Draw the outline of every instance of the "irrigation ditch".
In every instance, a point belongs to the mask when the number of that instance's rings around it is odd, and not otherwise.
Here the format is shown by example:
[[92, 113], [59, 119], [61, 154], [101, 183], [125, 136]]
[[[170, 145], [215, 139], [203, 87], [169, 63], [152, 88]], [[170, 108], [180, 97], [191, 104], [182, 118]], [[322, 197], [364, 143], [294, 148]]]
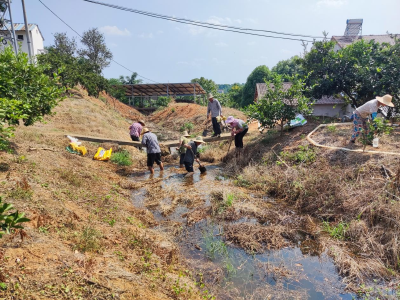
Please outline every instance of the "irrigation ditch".
[[291, 207], [264, 195], [235, 186], [233, 180], [225, 177], [222, 165], [208, 165], [206, 174], [195, 173], [193, 177], [185, 178], [185, 173], [174, 166], [166, 166], [164, 172], [157, 171], [153, 176], [147, 173], [134, 175], [131, 178], [135, 185], [132, 192], [132, 204], [138, 208], [144, 208], [151, 212], [155, 220], [154, 228], [173, 236], [173, 240], [178, 247], [179, 256], [192, 272], [200, 287], [218, 299], [354, 299], [357, 295], [348, 292], [342, 278], [338, 273], [333, 261], [308, 228], [315, 226], [315, 220], [298, 214]]

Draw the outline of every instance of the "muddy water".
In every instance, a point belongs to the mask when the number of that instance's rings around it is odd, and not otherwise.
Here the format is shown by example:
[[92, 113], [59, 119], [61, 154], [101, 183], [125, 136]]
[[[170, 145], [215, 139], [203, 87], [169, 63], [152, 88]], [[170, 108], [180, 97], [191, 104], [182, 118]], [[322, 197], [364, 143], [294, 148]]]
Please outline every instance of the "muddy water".
[[[205, 288], [219, 299], [349, 299], [353, 299], [354, 295], [347, 293], [331, 259], [325, 254], [317, 251], [318, 246], [313, 244], [309, 239], [299, 237], [297, 245], [277, 250], [269, 250], [260, 254], [250, 254], [232, 244], [223, 240], [223, 225], [227, 223], [209, 217], [189, 226], [186, 223], [186, 214], [202, 206], [205, 210], [211, 205], [210, 192], [233, 187], [232, 182], [224, 178], [221, 167], [214, 165], [208, 165], [206, 174], [200, 174], [198, 170], [192, 177], [186, 178], [184, 172], [172, 166], [167, 166], [163, 172], [156, 171], [153, 176], [148, 173], [134, 174], [132, 179], [147, 182], [151, 180], [158, 180], [162, 190], [166, 194], [156, 204], [148, 202], [149, 193], [146, 187], [133, 192], [132, 199], [133, 205], [142, 208], [148, 208], [159, 222], [158, 230], [171, 233], [171, 223], [180, 225], [182, 229], [176, 235], [176, 242], [180, 247], [180, 251], [191, 268], [197, 273], [196, 279], [205, 284]], [[258, 223], [256, 219], [244, 217], [231, 223]], [[176, 195], [182, 195], [186, 200], [174, 204], [174, 198], [170, 196], [172, 192]], [[271, 199], [264, 199], [272, 203]]]

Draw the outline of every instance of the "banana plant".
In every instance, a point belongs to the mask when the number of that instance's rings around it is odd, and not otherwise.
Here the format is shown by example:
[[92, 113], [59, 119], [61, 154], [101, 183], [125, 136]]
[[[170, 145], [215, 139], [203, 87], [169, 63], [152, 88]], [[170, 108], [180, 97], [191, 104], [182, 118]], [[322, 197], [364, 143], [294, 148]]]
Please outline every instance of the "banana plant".
[[21, 226], [21, 223], [28, 222], [31, 220], [29, 219], [24, 217], [25, 213], [20, 213], [17, 211], [13, 213], [8, 212], [14, 208], [12, 204], [6, 203], [2, 203], [2, 199], [0, 196], [0, 239], [5, 233], [10, 234], [11, 229], [23, 229], [23, 226]]

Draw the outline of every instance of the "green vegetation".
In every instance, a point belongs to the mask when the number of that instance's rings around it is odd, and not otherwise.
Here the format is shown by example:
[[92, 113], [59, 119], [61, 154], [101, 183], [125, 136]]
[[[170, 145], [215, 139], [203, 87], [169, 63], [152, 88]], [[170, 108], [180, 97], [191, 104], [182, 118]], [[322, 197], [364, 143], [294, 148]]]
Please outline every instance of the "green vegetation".
[[337, 127], [334, 125], [329, 125], [326, 127], [329, 133], [336, 133], [337, 131]]
[[335, 226], [331, 226], [329, 222], [324, 221], [323, 223], [323, 227], [325, 232], [329, 233], [330, 236], [336, 239], [344, 240], [346, 231], [349, 229], [349, 224], [346, 223], [341, 221]]
[[187, 130], [189, 134], [190, 132], [194, 127], [194, 124], [190, 122], [187, 122], [185, 123], [181, 126], [180, 131], [182, 132], [186, 130]]
[[43, 116], [50, 114], [52, 110], [57, 104], [65, 89], [58, 85], [57, 70], [51, 73], [51, 76], [44, 75], [49, 71], [49, 66], [30, 64], [27, 55], [21, 51], [16, 56], [11, 46], [7, 46], [0, 53], [0, 151], [5, 150], [10, 151], [8, 139], [13, 136], [14, 127], [19, 125], [19, 121], [23, 119], [23, 125], [28, 126], [33, 125], [35, 122], [43, 120]]
[[250, 118], [258, 120], [263, 128], [274, 128], [275, 126], [279, 126], [281, 135], [283, 134], [283, 130], [287, 120], [293, 120], [297, 112], [307, 115], [312, 112], [310, 100], [303, 95], [304, 89], [304, 81], [294, 76], [288, 79], [293, 83], [289, 88], [284, 88], [284, 77], [274, 74], [271, 81], [266, 81], [267, 88], [265, 97], [257, 102], [248, 106], [247, 110]]
[[248, 76], [247, 80], [243, 88], [243, 92], [242, 96], [241, 107], [245, 107], [253, 103], [254, 101], [254, 95], [257, 83], [262, 83], [266, 81], [268, 81], [272, 79], [272, 75], [270, 70], [267, 66], [263, 65], [261, 65], [254, 69], [252, 73]]
[[29, 219], [24, 217], [25, 213], [18, 213], [20, 212], [16, 211], [13, 213], [9, 212], [14, 208], [12, 204], [6, 203], [2, 203], [2, 197], [0, 197], [0, 239], [5, 233], [10, 234], [13, 229], [23, 229], [23, 226], [21, 226], [21, 223], [28, 222], [31, 220]]
[[111, 161], [112, 162], [121, 166], [128, 166], [132, 165], [132, 163], [131, 154], [126, 150], [121, 150], [123, 151], [113, 152], [110, 159]]
[[372, 144], [372, 141], [374, 137], [379, 137], [383, 135], [388, 135], [393, 131], [393, 127], [389, 126], [389, 122], [380, 118], [376, 118], [372, 121], [367, 122], [368, 129], [368, 133], [367, 133], [362, 129], [361, 133], [360, 140], [363, 145], [363, 151], [364, 151], [367, 145]]
[[77, 238], [77, 242], [74, 248], [82, 252], [95, 252], [100, 250], [100, 244], [99, 240], [101, 237], [101, 233], [92, 227], [90, 226], [86, 226], [78, 236]]
[[285, 161], [289, 161], [293, 163], [297, 163], [298, 164], [303, 163], [307, 164], [312, 163], [316, 160], [316, 153], [314, 149], [314, 148], [308, 146], [301, 146], [301, 144], [298, 148], [299, 150], [294, 152], [290, 152], [284, 151], [280, 153], [280, 155]]

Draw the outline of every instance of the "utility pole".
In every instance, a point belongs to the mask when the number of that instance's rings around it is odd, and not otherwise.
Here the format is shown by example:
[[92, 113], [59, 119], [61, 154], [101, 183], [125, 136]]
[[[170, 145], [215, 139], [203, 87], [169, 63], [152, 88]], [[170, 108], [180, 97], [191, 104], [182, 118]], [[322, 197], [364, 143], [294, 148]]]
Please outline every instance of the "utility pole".
[[24, 17], [25, 28], [27, 35], [26, 33], [27, 38], [28, 50], [29, 59], [31, 63], [33, 62], [32, 57], [31, 41], [30, 37], [30, 33], [27, 20], [25, 5], [24, 0], [22, 0], [22, 4]]
[[12, 19], [11, 2], [12, 1], [8, 0], [8, 7], [10, 19], [11, 27], [13, 38], [13, 43], [15, 54], [19, 54], [18, 53], [17, 38], [15, 33], [14, 24]]

